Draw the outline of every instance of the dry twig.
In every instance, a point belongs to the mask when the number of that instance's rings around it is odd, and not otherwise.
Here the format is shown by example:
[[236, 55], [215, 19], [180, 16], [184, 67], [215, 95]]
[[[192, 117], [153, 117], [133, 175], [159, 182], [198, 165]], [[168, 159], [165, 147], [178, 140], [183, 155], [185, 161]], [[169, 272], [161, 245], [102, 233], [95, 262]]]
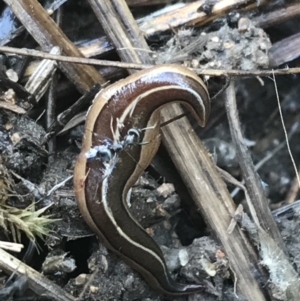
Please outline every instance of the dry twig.
[[[11, 9], [29, 32], [45, 51], [50, 51], [54, 46], [58, 46], [62, 51], [64, 53], [69, 56], [84, 57], [77, 48], [67, 37], [38, 2], [37, 0], [22, 0], [18, 1], [14, 0], [4, 0], [5, 2]], [[59, 66], [66, 75], [75, 85], [81, 92], [88, 90], [96, 83], [104, 83], [105, 81], [96, 69], [91, 66], [84, 66], [66, 63], [63, 63]]]
[[258, 176], [255, 170], [248, 150], [244, 142], [239, 122], [235, 95], [234, 82], [232, 81], [226, 92], [226, 108], [230, 129], [231, 135], [237, 151], [238, 159], [249, 195], [248, 204], [252, 218], [257, 228], [259, 237], [260, 249], [263, 264], [268, 268], [272, 282], [282, 291], [283, 296], [289, 300], [298, 300], [300, 292], [300, 281], [295, 271], [289, 261], [287, 250], [274, 219], [268, 206], [268, 203]]
[[0, 249], [0, 269], [10, 274], [15, 273], [19, 276], [26, 276], [28, 281], [29, 288], [33, 290], [37, 295], [47, 297], [52, 300], [59, 301], [75, 301], [75, 298], [68, 293], [60, 287], [32, 268], [23, 263], [13, 256], [4, 251], [5, 250]]
[[[104, 66], [108, 66], [120, 68], [133, 69], [137, 69], [137, 70], [149, 68], [153, 66], [148, 64], [130, 63], [119, 62], [113, 61], [93, 59], [82, 58], [65, 56], [53, 55], [40, 51], [33, 50], [27, 49], [21, 49], [10, 47], [2, 46], [0, 48], [0, 52], [10, 53], [22, 55], [26, 55], [45, 59], [76, 63], [79, 64], [93, 65]], [[272, 70], [233, 70], [211, 69], [189, 68], [193, 71], [198, 74], [212, 76], [247, 76], [245, 77], [262, 76], [280, 75], [295, 74], [300, 73], [300, 68], [296, 67], [297, 68], [288, 68]]]

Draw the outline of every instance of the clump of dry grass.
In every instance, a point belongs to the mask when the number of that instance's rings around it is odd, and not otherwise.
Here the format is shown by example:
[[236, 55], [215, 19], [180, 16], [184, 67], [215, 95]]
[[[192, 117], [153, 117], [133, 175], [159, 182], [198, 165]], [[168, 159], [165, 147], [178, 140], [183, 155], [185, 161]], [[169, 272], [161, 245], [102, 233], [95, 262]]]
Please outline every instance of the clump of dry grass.
[[57, 220], [51, 219], [51, 215], [42, 215], [48, 209], [50, 205], [40, 209], [34, 212], [34, 204], [32, 204], [25, 209], [21, 209], [5, 205], [0, 205], [0, 226], [6, 231], [10, 231], [15, 242], [21, 242], [21, 233], [24, 232], [31, 241], [35, 241], [35, 238], [38, 237], [43, 238], [44, 236], [51, 235], [49, 230], [48, 225]]
[[10, 232], [12, 236], [14, 242], [20, 242], [22, 232], [26, 234], [26, 235], [31, 241], [36, 242], [36, 237], [39, 237], [43, 239], [43, 237], [51, 235], [51, 231], [48, 226], [57, 220], [51, 218], [51, 215], [43, 215], [45, 212], [51, 205], [45, 207], [35, 211], [35, 202], [33, 201], [31, 205], [24, 209], [13, 207], [6, 205], [6, 202], [10, 196], [22, 198], [23, 197], [16, 193], [14, 189], [15, 183], [11, 176], [9, 172], [4, 165], [0, 164], [0, 229], [2, 228], [5, 232]]

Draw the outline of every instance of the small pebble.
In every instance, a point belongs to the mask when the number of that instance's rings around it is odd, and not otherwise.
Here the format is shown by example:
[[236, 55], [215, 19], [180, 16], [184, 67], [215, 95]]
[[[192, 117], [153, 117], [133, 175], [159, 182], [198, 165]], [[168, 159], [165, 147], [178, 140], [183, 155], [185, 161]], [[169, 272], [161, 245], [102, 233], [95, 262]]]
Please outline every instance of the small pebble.
[[249, 19], [244, 17], [243, 17], [239, 19], [238, 24], [238, 30], [239, 32], [243, 33], [249, 30], [249, 29], [251, 25], [251, 23]]
[[165, 198], [167, 197], [175, 191], [175, 188], [173, 184], [169, 183], [165, 183], [163, 184], [157, 188], [158, 193], [164, 197]]
[[77, 286], [82, 286], [86, 283], [87, 277], [87, 275], [83, 273], [84, 274], [81, 274], [75, 278], [75, 280], [74, 284]]

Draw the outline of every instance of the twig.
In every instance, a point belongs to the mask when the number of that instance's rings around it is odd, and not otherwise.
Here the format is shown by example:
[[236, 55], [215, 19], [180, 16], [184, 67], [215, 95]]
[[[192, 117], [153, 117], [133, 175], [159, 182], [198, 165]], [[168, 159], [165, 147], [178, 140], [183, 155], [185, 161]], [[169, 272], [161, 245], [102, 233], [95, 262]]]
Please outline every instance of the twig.
[[[55, 123], [56, 119], [55, 120], [56, 106], [56, 97], [57, 81], [57, 77], [58, 77], [57, 73], [54, 73], [49, 87], [47, 95], [46, 108], [46, 124], [47, 130], [49, 129], [51, 125]], [[56, 150], [56, 138], [54, 135], [48, 142], [48, 153], [49, 151], [48, 163], [50, 164], [54, 162], [54, 154]]]
[[[37, 102], [38, 102], [46, 92], [51, 82], [51, 79], [56, 70], [57, 66], [57, 62], [56, 61], [48, 60], [42, 60], [39, 65], [35, 70], [28, 80], [25, 86], [25, 89], [30, 93], [35, 96], [36, 103]], [[60, 54], [60, 50], [59, 47], [53, 47], [53, 49], [51, 49], [50, 54]]]
[[53, 135], [60, 131], [74, 116], [76, 114], [85, 107], [88, 107], [100, 89], [100, 85], [96, 83], [90, 90], [85, 93], [74, 103], [67, 109], [58, 115], [56, 119], [47, 129], [47, 134], [44, 140], [44, 143], [50, 140]]
[[225, 105], [229, 123], [231, 135], [235, 146], [240, 167], [251, 199], [262, 228], [270, 234], [272, 238], [276, 241], [279, 247], [286, 252], [286, 248], [279, 231], [270, 211], [260, 180], [255, 170], [250, 154], [244, 141], [238, 118], [238, 114], [236, 102], [234, 81], [231, 81], [226, 93]]
[[26, 112], [27, 111], [17, 105], [9, 102], [3, 101], [2, 101], [0, 97], [0, 109], [2, 109], [9, 110], [18, 114], [25, 114]]
[[[7, 4], [34, 39], [39, 43], [43, 50], [48, 51], [57, 45], [65, 55], [71, 56], [84, 57], [78, 49], [68, 38], [37, 0], [15, 1], [17, 0], [3, 0]], [[91, 66], [84, 66], [66, 63], [59, 63], [59, 67], [65, 74], [75, 85], [78, 90], [83, 93], [96, 83], [105, 83], [104, 79], [96, 69]]]
[[238, 118], [235, 94], [234, 82], [232, 81], [226, 92], [226, 109], [231, 133], [233, 141], [236, 147], [239, 162], [250, 198], [246, 197], [251, 214], [258, 231], [260, 247], [260, 254], [262, 258], [262, 264], [268, 267], [271, 280], [281, 292], [287, 296], [288, 300], [299, 300], [300, 286], [300, 282], [298, 277], [290, 262], [286, 248], [276, 224], [272, 216], [258, 176], [254, 168], [250, 155], [244, 142]]
[[[258, 6], [257, 1], [255, 0], [226, 0], [210, 1], [212, 5], [211, 9], [212, 13], [208, 14], [198, 9], [205, 1], [201, 1], [194, 1], [183, 6], [177, 9], [172, 10], [147, 21], [139, 20], [143, 23], [140, 26], [140, 30], [148, 36], [161, 32], [170, 30], [170, 28], [176, 29], [177, 28], [190, 25], [197, 26], [205, 24], [212, 21], [221, 16], [238, 7], [246, 9], [245, 8], [249, 7], [250, 9]], [[268, 1], [264, 0], [260, 0], [260, 5], [267, 3]], [[251, 3], [253, 4], [251, 7]]]
[[4, 271], [9, 274], [15, 273], [19, 276], [25, 276], [28, 278], [28, 282], [29, 288], [33, 290], [36, 294], [50, 298], [51, 300], [62, 301], [75, 301], [75, 298], [73, 296], [66, 292], [60, 287], [48, 279], [44, 276], [22, 262], [13, 256], [4, 251], [5, 250], [0, 249], [0, 269]]
[[263, 28], [267, 28], [286, 21], [300, 14], [300, 5], [298, 1], [295, 1], [295, 2], [288, 5], [287, 6], [285, 2], [281, 2], [283, 3], [283, 7], [276, 10], [274, 10], [270, 12], [264, 13], [252, 19], [253, 23], [256, 27]]
[[17, 253], [21, 252], [21, 251], [24, 247], [24, 245], [23, 244], [8, 242], [4, 241], [0, 241], [0, 248], [10, 251], [15, 252], [19, 252]]
[[47, 194], [47, 196], [49, 196], [55, 191], [61, 187], [65, 185], [65, 183], [72, 179], [74, 177], [72, 176], [74, 175], [70, 176], [64, 180], [53, 187], [51, 188]]
[[[56, 55], [52, 55], [48, 53], [40, 51], [27, 49], [22, 49], [10, 47], [2, 46], [0, 48], [0, 52], [11, 53], [30, 56], [40, 58], [80, 64], [116, 67], [130, 69], [144, 69], [152, 67], [153, 65], [146, 64], [128, 63], [94, 59], [66, 56]], [[274, 74], [277, 75], [295, 74], [300, 73], [300, 68], [290, 68], [271, 70], [239, 70], [209, 69], [189, 68], [198, 74], [212, 76], [270, 76]]]

